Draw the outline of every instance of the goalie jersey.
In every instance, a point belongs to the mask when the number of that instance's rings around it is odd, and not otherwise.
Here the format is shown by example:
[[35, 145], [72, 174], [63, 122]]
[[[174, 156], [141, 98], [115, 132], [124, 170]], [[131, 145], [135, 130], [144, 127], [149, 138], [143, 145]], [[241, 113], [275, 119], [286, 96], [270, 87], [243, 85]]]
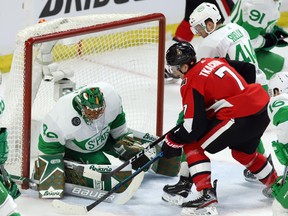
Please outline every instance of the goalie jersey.
[[[50, 112], [44, 118], [41, 131], [39, 138], [39, 142], [38, 146], [39, 150], [45, 154], [51, 154], [64, 153], [64, 146], [67, 148], [80, 153], [88, 153], [95, 152], [104, 147], [107, 140], [110, 135], [115, 139], [127, 133], [128, 129], [126, 125], [125, 115], [122, 108], [122, 102], [120, 96], [115, 91], [113, 87], [108, 84], [103, 82], [99, 82], [92, 85], [85, 86], [60, 98]], [[99, 87], [103, 93], [106, 106], [103, 114], [98, 119], [94, 120], [91, 124], [87, 124], [79, 113], [74, 108], [72, 104], [73, 98], [80, 92], [82, 88], [86, 88], [88, 87]]]

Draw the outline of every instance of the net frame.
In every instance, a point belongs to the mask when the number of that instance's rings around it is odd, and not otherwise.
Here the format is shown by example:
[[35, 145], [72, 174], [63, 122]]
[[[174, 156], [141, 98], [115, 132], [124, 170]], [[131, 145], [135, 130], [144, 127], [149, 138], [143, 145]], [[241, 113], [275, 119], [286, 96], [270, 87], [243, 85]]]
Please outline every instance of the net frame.
[[[153, 21], [157, 21], [159, 24], [159, 32], [158, 55], [158, 69], [157, 92], [157, 121], [155, 122], [156, 126], [156, 135], [161, 136], [163, 132], [164, 89], [164, 67], [165, 59], [164, 61], [165, 49], [165, 29], [166, 23], [164, 14], [155, 13], [153, 14], [141, 15], [136, 17], [119, 20], [111, 22], [98, 24], [91, 26], [54, 33], [45, 34], [28, 38], [25, 42], [23, 81], [23, 98], [26, 98], [23, 101], [23, 117], [22, 150], [22, 163], [21, 176], [25, 177], [29, 177], [30, 173], [30, 158], [31, 147], [30, 143], [31, 139], [31, 117], [32, 102], [31, 98], [32, 92], [32, 83], [33, 61], [33, 46], [40, 43], [67, 38], [74, 36], [79, 36], [86, 34], [124, 27]], [[22, 187], [27, 189], [27, 186]]]

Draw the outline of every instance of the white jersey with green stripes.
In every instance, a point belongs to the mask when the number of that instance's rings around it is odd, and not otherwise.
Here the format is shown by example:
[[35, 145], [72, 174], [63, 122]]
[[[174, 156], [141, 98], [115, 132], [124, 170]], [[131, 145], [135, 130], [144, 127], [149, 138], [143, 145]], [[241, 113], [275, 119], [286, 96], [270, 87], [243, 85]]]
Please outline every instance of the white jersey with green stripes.
[[230, 21], [238, 24], [244, 27], [247, 31], [250, 36], [252, 44], [255, 49], [263, 46], [264, 40], [263, 35], [266, 33], [270, 33], [280, 16], [280, 11], [282, 0], [238, 0], [230, 16]]
[[[254, 64], [259, 69], [255, 52], [251, 44], [249, 36], [246, 30], [240, 26], [234, 23], [228, 23], [230, 24], [223, 25], [219, 28], [204, 38], [198, 46], [197, 53], [197, 59], [199, 60], [204, 57], [225, 57], [229, 59], [247, 62]], [[256, 77], [256, 82], [262, 85], [266, 85], [267, 83], [265, 75], [262, 71], [258, 70]]]
[[78, 152], [87, 153], [98, 151], [104, 146], [110, 134], [115, 139], [127, 133], [128, 129], [126, 125], [125, 114], [123, 113], [121, 97], [116, 92], [113, 87], [106, 83], [102, 82], [91, 84], [84, 87], [99, 87], [103, 94], [105, 103], [106, 105], [105, 110], [101, 117], [95, 120], [91, 124], [87, 124], [74, 108], [72, 104], [73, 98], [82, 90], [80, 89], [61, 97], [53, 108], [45, 117], [43, 121], [39, 142], [42, 145], [38, 145], [39, 150], [43, 152], [42, 148], [48, 148], [44, 146], [50, 146], [52, 152], [52, 146], [55, 146], [55, 154], [61, 145]]
[[277, 138], [280, 143], [287, 144], [288, 142], [288, 94], [284, 93], [286, 94], [281, 94], [277, 96], [271, 98], [268, 107], [267, 111], [272, 124], [276, 126], [276, 128]]

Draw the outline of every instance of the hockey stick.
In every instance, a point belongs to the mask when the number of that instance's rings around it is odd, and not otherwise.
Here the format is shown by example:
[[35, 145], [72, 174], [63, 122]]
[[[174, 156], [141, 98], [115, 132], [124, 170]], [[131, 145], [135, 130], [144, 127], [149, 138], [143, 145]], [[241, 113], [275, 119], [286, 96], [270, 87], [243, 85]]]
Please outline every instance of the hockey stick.
[[284, 185], [286, 180], [288, 170], [288, 166], [285, 166], [284, 170], [283, 177], [282, 185]]
[[119, 190], [121, 186], [122, 186], [132, 179], [140, 173], [143, 173], [143, 169], [144, 170], [153, 163], [157, 160], [163, 156], [163, 152], [160, 152], [157, 156], [153, 158], [148, 162], [125, 179], [121, 182], [120, 182], [115, 186], [108, 192], [99, 199], [87, 206], [80, 206], [66, 203], [60, 200], [53, 200], [52, 205], [59, 210], [71, 214], [85, 214], [90, 211], [96, 206], [102, 202], [108, 197], [115, 192]]
[[[68, 160], [64, 160], [65, 169], [72, 170], [76, 171], [77, 174], [84, 177], [100, 181], [101, 179], [101, 172], [110, 172], [115, 168], [118, 166], [114, 165], [107, 165], [89, 164], [80, 164], [77, 162], [70, 161]], [[130, 170], [129, 171], [132, 169], [130, 168], [124, 171]]]
[[[144, 172], [142, 172], [134, 178], [133, 179], [129, 185], [124, 191], [120, 193], [112, 194], [104, 200], [106, 202], [120, 205], [124, 204], [130, 200], [137, 190], [141, 184], [143, 180], [144, 176]], [[83, 198], [88, 199], [97, 200], [107, 193], [107, 191], [105, 191], [97, 189], [73, 184], [69, 183], [65, 183], [65, 187], [64, 192], [69, 195]], [[10, 175], [11, 179], [12, 179], [18, 184], [29, 183], [29, 188], [38, 192], [37, 185], [39, 181], [32, 179], [18, 176], [14, 175]]]
[[99, 174], [101, 175], [101, 181], [105, 181], [106, 179], [110, 178], [125, 167], [130, 164], [132, 164], [132, 163], [143, 155], [149, 150], [153, 147], [160, 143], [163, 139], [164, 141], [165, 136], [173, 131], [177, 130], [183, 124], [179, 124], [177, 125], [169, 131], [167, 132], [156, 140], [146, 147], [140, 152], [134, 156], [130, 159], [126, 161], [121, 165], [112, 171], [108, 173]]
[[6, 186], [9, 188], [10, 188], [11, 184], [8, 177], [4, 167], [4, 164], [1, 164], [0, 167], [1, 172]]
[[[86, 164], [80, 164], [77, 162], [70, 161], [68, 160], [64, 160], [65, 168], [66, 169], [70, 169], [74, 170], [81, 176], [101, 181], [102, 173], [106, 173], [110, 172], [114, 169], [115, 169], [120, 165], [106, 165]], [[133, 133], [133, 136], [142, 143], [150, 143], [155, 141], [159, 138], [156, 136], [152, 135], [148, 133], [139, 132], [139, 131], [132, 129], [129, 128], [129, 132]], [[131, 169], [130, 167], [129, 170]]]

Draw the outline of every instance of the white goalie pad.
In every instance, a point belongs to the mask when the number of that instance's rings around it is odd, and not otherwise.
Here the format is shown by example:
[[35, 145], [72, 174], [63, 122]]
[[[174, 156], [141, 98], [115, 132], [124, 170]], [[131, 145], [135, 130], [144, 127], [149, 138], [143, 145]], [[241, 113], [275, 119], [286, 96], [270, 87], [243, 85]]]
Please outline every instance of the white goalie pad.
[[207, 206], [209, 207], [199, 208], [182, 208], [181, 215], [182, 216], [217, 216], [219, 215], [217, 210], [215, 206]]

